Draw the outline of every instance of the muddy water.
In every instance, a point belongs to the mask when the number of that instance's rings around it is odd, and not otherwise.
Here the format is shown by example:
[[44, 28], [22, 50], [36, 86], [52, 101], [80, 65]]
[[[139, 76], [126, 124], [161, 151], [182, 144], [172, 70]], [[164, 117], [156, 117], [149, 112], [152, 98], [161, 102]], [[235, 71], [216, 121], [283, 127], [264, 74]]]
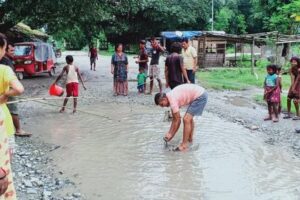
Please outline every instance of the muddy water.
[[108, 118], [80, 113], [74, 116], [70, 114], [58, 114], [50, 113], [44, 121], [33, 126], [47, 142], [58, 144], [62, 147], [52, 153], [57, 166], [78, 184], [81, 191], [89, 200], [108, 199], [152, 199], [185, 200], [189, 199], [218, 200], [266, 200], [283, 199], [300, 200], [300, 160], [296, 157], [292, 157], [290, 153], [278, 147], [265, 143], [259, 132], [253, 133], [239, 125], [224, 121], [210, 113], [205, 113], [203, 118], [197, 120], [197, 126], [194, 143], [191, 147], [192, 151], [185, 153], [176, 153], [169, 150], [180, 142], [182, 129], [171, 143], [169, 147], [165, 147], [161, 139], [169, 127], [169, 122], [163, 122], [164, 110], [154, 107], [147, 107], [118, 104], [99, 105], [91, 107], [81, 107], [81, 109], [104, 116]]

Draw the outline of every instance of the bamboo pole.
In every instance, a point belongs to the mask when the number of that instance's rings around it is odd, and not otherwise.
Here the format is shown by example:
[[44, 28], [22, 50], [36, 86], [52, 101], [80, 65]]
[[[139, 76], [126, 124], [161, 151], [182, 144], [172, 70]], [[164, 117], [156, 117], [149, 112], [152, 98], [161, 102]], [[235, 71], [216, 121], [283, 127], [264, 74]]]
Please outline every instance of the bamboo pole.
[[19, 103], [23, 103], [31, 101], [44, 100], [64, 100], [65, 98], [70, 99], [97, 99], [96, 97], [44, 97], [28, 98], [20, 98], [19, 96], [20, 99], [14, 101], [10, 101], [6, 103], [7, 105], [12, 104]]
[[254, 49], [255, 41], [253, 36], [252, 40], [251, 49], [251, 72], [253, 76], [254, 74]]
[[278, 33], [276, 37], [275, 48], [275, 52], [276, 50], [275, 55], [275, 64], [278, 65], [278, 46], [277, 44], [278, 42], [279, 37]]
[[237, 43], [235, 41], [235, 54], [234, 67], [236, 67], [237, 63]]

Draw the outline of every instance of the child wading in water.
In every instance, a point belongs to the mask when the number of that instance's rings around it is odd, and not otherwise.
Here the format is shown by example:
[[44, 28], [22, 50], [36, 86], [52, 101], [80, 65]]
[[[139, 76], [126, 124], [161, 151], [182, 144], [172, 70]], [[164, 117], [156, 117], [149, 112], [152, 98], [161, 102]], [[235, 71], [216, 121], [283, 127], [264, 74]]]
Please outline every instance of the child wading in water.
[[277, 122], [279, 121], [278, 116], [278, 106], [280, 102], [280, 93], [281, 93], [279, 84], [279, 79], [276, 73], [277, 71], [277, 66], [275, 65], [268, 65], [267, 68], [268, 75], [266, 76], [264, 84], [264, 90], [265, 88], [264, 94], [264, 98], [266, 101], [268, 105], [268, 108], [269, 116], [264, 119], [265, 121], [269, 120], [273, 120], [273, 122]]
[[78, 76], [82, 84], [84, 89], [86, 90], [83, 80], [79, 72], [79, 69], [75, 66], [73, 64], [73, 58], [71, 55], [67, 55], [69, 56], [66, 56], [66, 60], [67, 64], [63, 69], [60, 75], [59, 75], [54, 83], [55, 84], [61, 79], [65, 72], [66, 72], [67, 76], [67, 80], [66, 85], [67, 96], [64, 100], [63, 106], [60, 111], [61, 113], [65, 111], [65, 108], [67, 104], [69, 96], [70, 97], [74, 97], [74, 104], [73, 113], [77, 112], [76, 111], [77, 103], [77, 99], [79, 92], [79, 85]]
[[144, 69], [140, 68], [139, 70], [139, 74], [137, 76], [137, 82], [138, 86], [137, 87], [138, 91], [140, 94], [145, 92], [145, 84], [147, 76], [146, 75], [144, 72]]

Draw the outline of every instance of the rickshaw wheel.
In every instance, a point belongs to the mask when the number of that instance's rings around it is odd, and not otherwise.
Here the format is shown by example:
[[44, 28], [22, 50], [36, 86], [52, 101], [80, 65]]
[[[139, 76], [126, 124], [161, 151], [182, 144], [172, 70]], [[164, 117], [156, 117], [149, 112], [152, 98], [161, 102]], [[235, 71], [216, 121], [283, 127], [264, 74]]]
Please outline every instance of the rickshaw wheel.
[[19, 80], [23, 80], [24, 76], [25, 75], [21, 72], [17, 72], [16, 75]]
[[55, 72], [54, 66], [53, 68], [51, 68], [49, 72], [48, 72], [50, 77], [54, 76]]

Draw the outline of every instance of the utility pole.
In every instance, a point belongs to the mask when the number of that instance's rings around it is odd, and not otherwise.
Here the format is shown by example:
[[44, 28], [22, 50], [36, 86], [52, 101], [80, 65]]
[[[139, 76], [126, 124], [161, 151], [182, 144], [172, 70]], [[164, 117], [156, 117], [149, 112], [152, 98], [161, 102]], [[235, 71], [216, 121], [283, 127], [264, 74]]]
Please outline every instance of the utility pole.
[[212, 20], [211, 18], [212, 24], [212, 31], [214, 31], [214, 0], [212, 0], [212, 9], [211, 7], [212, 13]]

